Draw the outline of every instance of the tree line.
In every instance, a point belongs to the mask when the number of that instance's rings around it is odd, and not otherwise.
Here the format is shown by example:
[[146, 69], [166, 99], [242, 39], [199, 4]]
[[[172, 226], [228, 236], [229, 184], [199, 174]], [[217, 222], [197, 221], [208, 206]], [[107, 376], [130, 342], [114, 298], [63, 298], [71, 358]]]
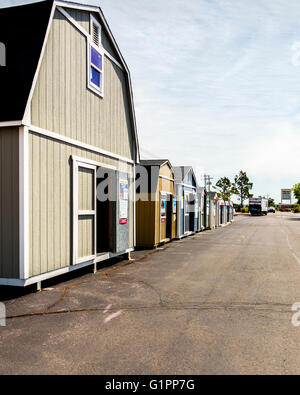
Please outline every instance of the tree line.
[[254, 196], [250, 193], [253, 187], [253, 183], [250, 180], [246, 172], [241, 170], [235, 177], [233, 182], [227, 177], [220, 178], [214, 187], [217, 191], [220, 197], [225, 201], [229, 201], [232, 195], [238, 195], [242, 206], [243, 206], [245, 200]]
[[[219, 197], [226, 201], [230, 200], [232, 195], [238, 195], [242, 207], [244, 205], [244, 201], [254, 196], [251, 192], [253, 188], [253, 182], [251, 182], [246, 172], [241, 170], [235, 177], [233, 182], [227, 177], [223, 177], [219, 179], [214, 188], [218, 193]], [[293, 189], [294, 196], [297, 201], [297, 205], [300, 205], [300, 183], [297, 183]], [[274, 198], [269, 198], [269, 206], [276, 207], [276, 204]], [[299, 209], [300, 212], [300, 206]]]
[[298, 183], [294, 186], [293, 191], [295, 199], [297, 199], [297, 204], [300, 205], [300, 183]]

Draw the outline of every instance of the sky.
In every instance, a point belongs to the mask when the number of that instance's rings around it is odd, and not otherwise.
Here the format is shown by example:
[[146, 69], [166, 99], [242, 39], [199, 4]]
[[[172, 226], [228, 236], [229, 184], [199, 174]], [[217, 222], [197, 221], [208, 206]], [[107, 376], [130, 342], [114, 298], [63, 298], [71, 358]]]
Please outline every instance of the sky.
[[[79, 2], [100, 6], [103, 11], [131, 72], [139, 139], [142, 159], [168, 158], [174, 166], [179, 165], [194, 166], [199, 184], [203, 183], [201, 177], [204, 173], [212, 175], [214, 185], [220, 177], [228, 176], [232, 181], [240, 170], [246, 171], [254, 186], [253, 195], [269, 195], [279, 202], [281, 188], [290, 188], [300, 180], [300, 2], [295, 0], [224, 0], [82, 0]], [[1, 6], [30, 3], [34, 1], [10, 0], [1, 0]]]

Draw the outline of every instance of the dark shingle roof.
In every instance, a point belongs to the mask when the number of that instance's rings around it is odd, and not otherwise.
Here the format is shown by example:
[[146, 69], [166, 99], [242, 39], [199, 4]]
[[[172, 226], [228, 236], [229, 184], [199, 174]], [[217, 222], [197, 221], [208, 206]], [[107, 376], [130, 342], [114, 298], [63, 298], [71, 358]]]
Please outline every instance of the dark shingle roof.
[[0, 9], [0, 40], [6, 47], [6, 67], [0, 67], [0, 122], [9, 121], [22, 120], [34, 77], [37, 67], [50, 17], [53, 0], [48, 0], [42, 2], [20, 6]]

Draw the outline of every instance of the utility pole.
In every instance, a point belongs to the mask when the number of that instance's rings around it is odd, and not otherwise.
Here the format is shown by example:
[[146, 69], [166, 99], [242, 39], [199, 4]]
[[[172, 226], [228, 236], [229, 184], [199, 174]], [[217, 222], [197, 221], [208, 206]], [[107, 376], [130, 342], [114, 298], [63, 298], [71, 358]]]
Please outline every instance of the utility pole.
[[203, 178], [204, 178], [205, 191], [206, 189], [209, 193], [210, 191], [210, 189], [212, 184], [211, 180], [212, 182], [213, 179], [214, 178], [209, 175], [205, 174], [204, 174]]

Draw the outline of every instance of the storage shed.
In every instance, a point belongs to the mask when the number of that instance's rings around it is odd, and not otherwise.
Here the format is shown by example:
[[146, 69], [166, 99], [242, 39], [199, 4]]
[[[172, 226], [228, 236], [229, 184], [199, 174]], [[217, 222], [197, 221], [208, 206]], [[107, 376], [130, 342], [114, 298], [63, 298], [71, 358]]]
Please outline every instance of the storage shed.
[[140, 166], [137, 166], [136, 173], [137, 181], [136, 224], [137, 233], [136, 244], [139, 247], [146, 247], [151, 248], [170, 241], [176, 237], [177, 213], [177, 202], [175, 192], [174, 172], [169, 160], [140, 160]]
[[213, 230], [214, 229], [219, 225], [217, 225], [218, 219], [217, 208], [218, 200], [218, 196], [216, 192], [208, 192], [207, 194], [209, 198], [209, 226], [208, 224], [209, 229]]
[[205, 194], [206, 196], [205, 188], [203, 187], [198, 187], [197, 190], [198, 209], [199, 213], [198, 217], [197, 232], [199, 232], [205, 230], [206, 227], [205, 222]]
[[234, 212], [233, 209], [233, 202], [229, 201], [226, 202], [226, 207], [227, 223], [229, 223], [233, 221]]
[[181, 166], [174, 168], [175, 178], [175, 189], [178, 202], [177, 204], [178, 208], [177, 233], [177, 238], [181, 238], [192, 234], [196, 232], [198, 228], [198, 218], [199, 214], [197, 209], [196, 211], [197, 189], [197, 183], [195, 174], [192, 167], [187, 167]]
[[130, 192], [135, 182], [135, 164], [140, 160], [130, 77], [128, 68], [100, 8], [61, 1], [49, 0], [33, 4], [0, 9], [0, 40], [7, 48], [7, 67], [0, 67], [1, 98], [0, 121], [0, 285], [26, 286], [68, 272], [132, 251], [135, 244], [135, 208], [133, 196]]
[[218, 204], [218, 209], [219, 207], [218, 214], [218, 222], [219, 226], [223, 226], [226, 225], [227, 221], [227, 214], [226, 203], [223, 199], [219, 199]]

